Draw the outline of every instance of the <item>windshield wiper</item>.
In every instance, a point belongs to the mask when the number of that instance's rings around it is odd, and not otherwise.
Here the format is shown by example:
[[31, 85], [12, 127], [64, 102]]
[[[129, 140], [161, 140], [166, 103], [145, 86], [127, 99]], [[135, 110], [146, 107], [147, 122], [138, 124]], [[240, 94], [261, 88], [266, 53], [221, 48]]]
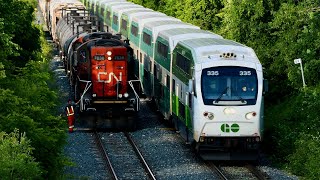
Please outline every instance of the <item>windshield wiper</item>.
[[219, 96], [215, 101], [215, 103], [218, 103], [221, 99], [224, 93], [225, 94], [229, 88], [228, 85]]
[[242, 103], [243, 103], [247, 102], [241, 97], [242, 96], [236, 95]]
[[238, 95], [238, 93], [233, 92], [233, 89], [231, 89], [233, 95], [234, 94], [237, 98], [238, 96], [239, 100], [243, 103], [247, 103], [246, 102], [242, 97]]

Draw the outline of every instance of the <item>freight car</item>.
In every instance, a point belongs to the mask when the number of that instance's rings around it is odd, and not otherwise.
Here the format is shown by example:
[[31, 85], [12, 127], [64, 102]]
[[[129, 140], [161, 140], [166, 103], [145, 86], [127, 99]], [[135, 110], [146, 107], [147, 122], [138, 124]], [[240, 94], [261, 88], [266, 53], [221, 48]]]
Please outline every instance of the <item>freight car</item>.
[[47, 7], [49, 14], [46, 15], [50, 30], [53, 38], [60, 50], [60, 54], [74, 94], [74, 99], [80, 102], [80, 112], [98, 112], [105, 115], [109, 119], [113, 121], [124, 121], [119, 123], [115, 122], [108, 123], [113, 128], [134, 128], [135, 124], [134, 119], [130, 118], [139, 110], [139, 97], [134, 88], [134, 83], [139, 81], [134, 80], [133, 70], [130, 65], [132, 62], [133, 52], [127, 41], [121, 41], [119, 36], [104, 32], [99, 32], [100, 28], [98, 18], [87, 11], [80, 1], [68, 0], [63, 1], [55, 0], [39, 2], [48, 4], [41, 7]]

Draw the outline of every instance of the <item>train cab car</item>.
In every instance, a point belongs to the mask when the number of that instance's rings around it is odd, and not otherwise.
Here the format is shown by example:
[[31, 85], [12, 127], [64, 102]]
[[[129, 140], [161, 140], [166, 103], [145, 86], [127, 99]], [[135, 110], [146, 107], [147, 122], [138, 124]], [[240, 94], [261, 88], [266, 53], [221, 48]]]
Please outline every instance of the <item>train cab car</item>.
[[181, 123], [188, 128], [195, 141], [196, 149], [204, 159], [211, 160], [253, 160], [257, 159], [259, 146], [263, 132], [263, 81], [262, 66], [256, 55], [252, 49], [241, 44], [225, 39], [203, 38], [180, 41], [173, 52], [173, 61], [172, 69], [173, 73], [172, 94], [172, 112], [173, 116], [178, 122], [177, 127], [181, 129], [178, 124]]

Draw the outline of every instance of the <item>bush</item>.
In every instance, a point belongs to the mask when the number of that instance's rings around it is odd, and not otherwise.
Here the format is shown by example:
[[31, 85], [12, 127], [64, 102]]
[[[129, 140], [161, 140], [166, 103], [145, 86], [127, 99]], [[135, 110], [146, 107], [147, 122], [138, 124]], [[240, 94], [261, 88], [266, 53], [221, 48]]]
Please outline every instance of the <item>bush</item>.
[[313, 88], [308, 88], [302, 89], [300, 93], [293, 97], [285, 101], [280, 104], [267, 109], [266, 112], [266, 128], [268, 133], [266, 134], [265, 147], [272, 147], [272, 149], [267, 149], [267, 151], [274, 159], [278, 163], [282, 166], [285, 166], [297, 175], [299, 175], [309, 179], [315, 179], [320, 176], [318, 170], [320, 169], [319, 165], [320, 157], [320, 132], [319, 134], [320, 118], [318, 113], [318, 109], [320, 106], [320, 86]]
[[39, 165], [32, 156], [32, 151], [35, 149], [31, 147], [30, 142], [26, 137], [25, 134], [21, 134], [16, 130], [9, 134], [3, 133], [5, 132], [0, 132], [0, 169], [1, 179], [39, 179], [41, 176], [41, 171]]
[[305, 177], [307, 179], [318, 179], [320, 176], [320, 170], [319, 172], [320, 166], [320, 135], [318, 131], [318, 135], [315, 136], [313, 135], [301, 133], [301, 135], [299, 139], [295, 142], [295, 151], [293, 154], [289, 155], [289, 158], [288, 158], [290, 162], [289, 167], [292, 171], [294, 173], [297, 175]]

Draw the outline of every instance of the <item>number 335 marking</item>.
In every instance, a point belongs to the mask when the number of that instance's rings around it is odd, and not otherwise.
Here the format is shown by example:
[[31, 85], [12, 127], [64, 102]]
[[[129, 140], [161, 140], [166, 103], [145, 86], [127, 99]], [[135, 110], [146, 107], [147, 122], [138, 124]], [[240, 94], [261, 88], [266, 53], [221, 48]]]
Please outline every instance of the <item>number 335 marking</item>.
[[251, 71], [239, 71], [239, 75], [242, 76], [250, 76], [251, 75]]
[[218, 76], [219, 75], [219, 71], [207, 71], [207, 75], [210, 76]]

